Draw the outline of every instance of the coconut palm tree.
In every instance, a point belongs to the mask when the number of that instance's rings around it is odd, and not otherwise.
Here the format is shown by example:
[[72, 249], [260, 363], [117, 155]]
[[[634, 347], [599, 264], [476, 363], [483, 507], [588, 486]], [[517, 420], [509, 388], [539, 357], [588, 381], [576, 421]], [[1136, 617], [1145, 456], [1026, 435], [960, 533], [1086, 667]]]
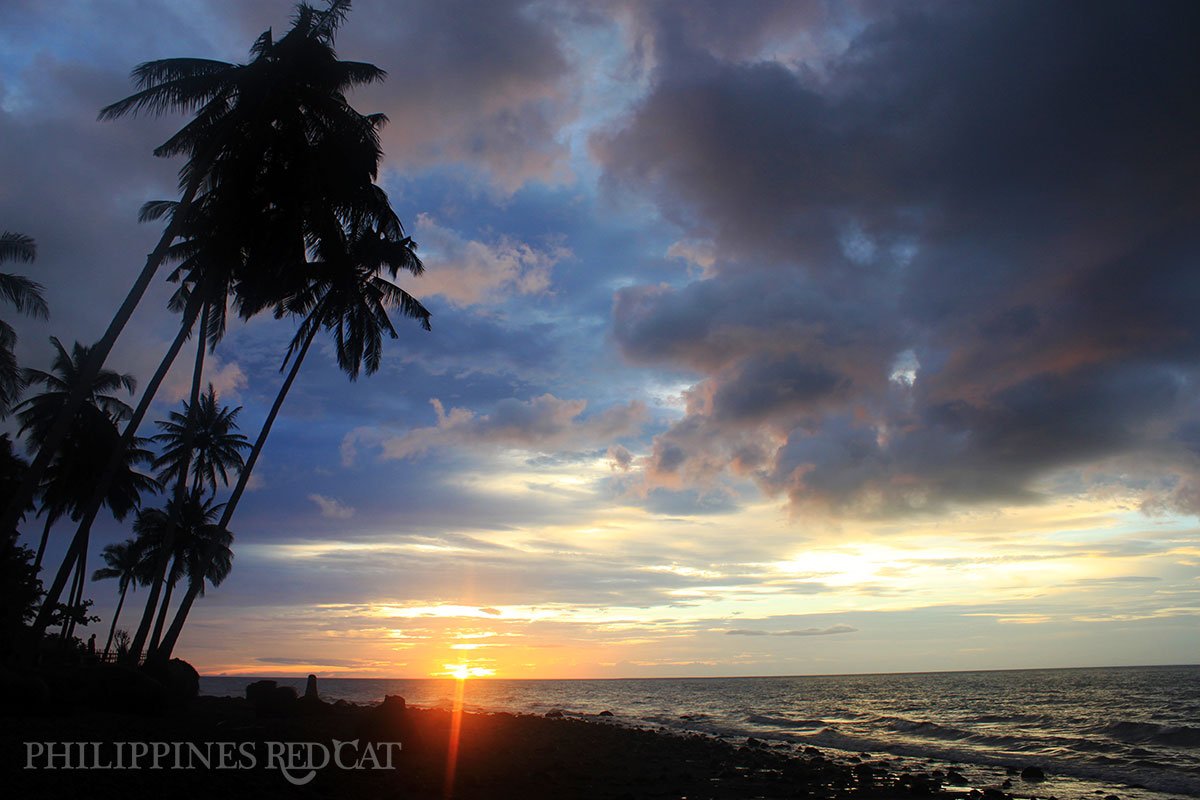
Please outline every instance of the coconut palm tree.
[[[50, 520], [69, 510], [73, 517], [79, 518], [84, 500], [95, 493], [96, 480], [109, 462], [117, 461], [114, 477], [101, 493], [101, 506], [106, 505], [120, 519], [140, 503], [140, 494], [159, 489], [156, 481], [135, 471], [135, 466], [152, 461], [152, 455], [135, 440], [132, 446], [121, 447], [123, 437], [115, 424], [131, 414], [129, 406], [111, 393], [122, 388], [132, 393], [136, 386], [134, 377], [100, 369], [87, 382], [84, 366], [90, 358], [90, 349], [76, 342], [70, 355], [57, 338], [51, 338], [56, 355], [50, 372], [32, 369], [24, 371], [28, 384], [45, 386], [46, 391], [26, 399], [14, 409], [21, 424], [20, 432], [28, 434], [31, 451], [43, 442], [72, 395], [78, 394], [86, 400], [72, 415], [72, 426], [42, 480], [43, 509]], [[44, 630], [74, 567], [79, 574], [86, 566], [86, 546], [90, 528], [90, 520], [77, 533], [48, 591], [35, 625], [37, 632]], [[49, 528], [45, 528], [39, 549], [44, 553]], [[82, 581], [77, 581], [76, 595], [82, 591]]]
[[119, 601], [114, 612], [103, 654], [106, 659], [110, 650], [118, 621], [128, 589], [139, 583], [141, 558], [139, 543], [133, 539], [128, 539], [123, 542], [106, 545], [101, 554], [106, 566], [95, 571], [92, 576], [93, 581], [112, 579], [118, 579]]
[[[151, 586], [156, 582], [165, 589], [155, 617], [153, 633], [150, 639], [149, 652], [153, 652], [160, 640], [174, 587], [185, 573], [188, 549], [201, 534], [201, 529], [210, 526], [221, 506], [214, 506], [211, 498], [202, 498], [199, 491], [191, 491], [181, 501], [171, 497], [163, 509], [148, 509], [141, 512], [135, 522], [134, 528], [142, 547], [142, 574]], [[169, 569], [159, 565], [169, 564]]]
[[[13, 352], [17, 339], [14, 329], [6, 322], [0, 319], [0, 419], [4, 419], [25, 385], [22, 373], [18, 366]], [[42, 295], [43, 286], [23, 276], [0, 272], [0, 295], [13, 305], [18, 312], [37, 318], [48, 318], [48, 306]], [[12, 260], [31, 262], [36, 256], [36, 245], [33, 239], [24, 235], [5, 231], [0, 234], [0, 263]]]
[[222, 484], [228, 486], [230, 472], [239, 472], [244, 463], [241, 451], [251, 446], [244, 434], [237, 433], [238, 428], [237, 419], [242, 407], [231, 409], [227, 406], [219, 406], [214, 387], [210, 383], [207, 390], [194, 408], [185, 402], [183, 412], [171, 411], [168, 419], [157, 423], [162, 432], [150, 438], [164, 448], [153, 464], [160, 481], [165, 485], [187, 480], [186, 468], [190, 460], [193, 493], [206, 486], [215, 494], [218, 487], [218, 477]]
[[[40, 566], [51, 526], [62, 513], [72, 509], [76, 501], [79, 485], [68, 486], [63, 479], [62, 470], [78, 463], [80, 452], [95, 454], [95, 436], [90, 429], [106, 420], [118, 420], [129, 417], [130, 407], [111, 393], [123, 388], [132, 393], [137, 385], [132, 375], [123, 375], [110, 370], [101, 370], [81, 392], [86, 403], [77, 410], [72, 427], [76, 444], [62, 449], [67, 460], [60, 464], [59, 476], [53, 480], [44, 480], [42, 487], [42, 511], [47, 517], [35, 564]], [[89, 348], [76, 342], [70, 354], [57, 337], [50, 337], [55, 353], [50, 372], [29, 368], [23, 371], [22, 381], [26, 385], [42, 386], [46, 390], [18, 404], [15, 409], [20, 426], [18, 435], [27, 435], [27, 449], [32, 453], [37, 452], [72, 392], [82, 380], [82, 367], [89, 355]]]
[[[139, 631], [144, 637], [165, 582], [166, 593], [160, 605], [149, 649], [153, 650], [159, 639], [174, 582], [181, 564], [179, 542], [174, 541], [176, 533], [171, 526], [186, 524], [195, 513], [184, 513], [198, 504], [202, 489], [207, 485], [216, 496], [218, 476], [224, 485], [228, 485], [230, 471], [240, 471], [243, 465], [242, 450], [250, 446], [245, 436], [237, 432], [237, 417], [241, 409], [218, 406], [215, 390], [211, 385], [197, 404], [184, 403], [184, 413], [171, 412], [170, 419], [158, 423], [163, 432], [151, 438], [166, 448], [154, 463], [163, 485], [175, 484], [175, 497], [168, 504], [169, 513], [161, 515], [162, 527], [158, 534], [163, 543], [156, 550], [157, 560], [151, 570], [151, 592]], [[186, 490], [189, 465], [191, 465], [192, 485], [189, 497]], [[173, 557], [176, 566], [168, 573], [168, 564]]]
[[[197, 597], [203, 595], [205, 582], [215, 587], [221, 583], [231, 571], [233, 556], [232, 548], [233, 534], [220, 525], [206, 524], [193, 529], [186, 548], [185, 563], [189, 584], [171, 625], [158, 647], [147, 659], [153, 658], [157, 663], [165, 663], [170, 658], [183, 626]], [[209, 520], [219, 510], [220, 506], [205, 505], [205, 512]]]
[[[85, 372], [97, 373], [175, 240], [188, 221], [187, 211], [201, 189], [214, 194], [228, 210], [225, 219], [258, 219], [264, 227], [249, 249], [256, 259], [285, 258], [287, 253], [303, 248], [303, 226], [294, 223], [303, 216], [281, 209], [317, 207], [343, 209], [348, 201], [339, 199], [345, 187], [372, 183], [381, 157], [377, 129], [383, 118], [361, 115], [347, 103], [344, 92], [357, 85], [382, 80], [386, 73], [372, 65], [338, 60], [333, 47], [334, 35], [350, 10], [350, 0], [331, 0], [323, 11], [301, 3], [288, 33], [276, 41], [268, 30], [254, 42], [249, 63], [241, 65], [202, 59], [172, 59], [143, 63], [132, 72], [138, 92], [101, 110], [102, 120], [140, 113], [195, 112], [193, 119], [154, 152], [160, 156], [187, 155], [180, 173], [181, 200], [166, 229], [110, 325], [92, 351]], [[43, 447], [0, 518], [0, 530], [14, 527], [84, 397], [74, 394], [50, 430]], [[287, 226], [277, 224], [276, 216], [293, 222]]]
[[324, 328], [334, 336], [337, 363], [354, 381], [362, 368], [369, 376], [379, 369], [384, 334], [397, 339], [388, 311], [397, 310], [403, 316], [417, 319], [424, 330], [430, 330], [430, 313], [416, 299], [382, 275], [386, 271], [394, 279], [402, 269], [418, 276], [425, 270], [411, 238], [405, 236], [398, 220], [393, 215], [377, 221], [385, 224], [353, 230], [347, 235], [322, 237], [317, 244], [318, 260], [306, 264], [307, 280], [303, 289], [276, 306], [276, 316], [295, 315], [303, 319], [287, 350], [281, 370], [292, 360], [292, 365], [260, 431], [220, 521], [220, 528], [228, 526], [275, 420], [317, 333]]

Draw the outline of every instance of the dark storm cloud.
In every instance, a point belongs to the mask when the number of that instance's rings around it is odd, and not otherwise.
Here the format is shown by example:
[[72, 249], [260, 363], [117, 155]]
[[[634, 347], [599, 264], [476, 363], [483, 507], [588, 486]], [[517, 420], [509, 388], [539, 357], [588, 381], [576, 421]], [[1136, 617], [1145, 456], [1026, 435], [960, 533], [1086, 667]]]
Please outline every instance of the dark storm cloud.
[[[707, 480], [728, 467], [795, 501], [866, 513], [940, 509], [946, 501], [1034, 500], [1033, 481], [1056, 468], [1112, 457], [1150, 458], [1178, 477], [1175, 504], [1187, 504], [1195, 456], [1181, 456], [1171, 434], [1195, 417], [1199, 285], [1195, 267], [1200, 254], [1200, 173], [1197, 33], [1200, 13], [1193, 4], [1092, 4], [1086, 13], [1067, 3], [991, 3], [864, 8], [862, 23], [846, 50], [773, 61], [765, 45], [756, 55], [721, 53], [685, 34], [699, 24], [672, 7], [637, 21], [658, 46], [652, 90], [620, 126], [591, 140], [612, 191], [644, 192], [689, 239], [713, 243], [710, 276], [683, 287], [635, 285], [617, 292], [612, 332], [624, 355], [634, 363], [681, 366], [699, 373], [684, 419], [656, 439], [646, 472], [651, 481]], [[692, 16], [717, 13], [701, 5], [686, 12]]]

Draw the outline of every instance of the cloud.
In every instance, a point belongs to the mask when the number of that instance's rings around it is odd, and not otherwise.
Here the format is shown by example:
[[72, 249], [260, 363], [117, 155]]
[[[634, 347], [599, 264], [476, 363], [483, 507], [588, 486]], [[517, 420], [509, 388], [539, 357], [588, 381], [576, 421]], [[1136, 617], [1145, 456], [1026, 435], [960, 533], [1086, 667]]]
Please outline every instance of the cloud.
[[565, 400], [548, 393], [525, 401], [510, 398], [499, 402], [491, 414], [480, 415], [465, 408], [452, 408], [447, 412], [439, 399], [430, 400], [437, 415], [437, 423], [434, 427], [415, 428], [402, 435], [381, 440], [382, 457], [386, 459], [402, 459], [414, 457], [434, 448], [449, 447], [466, 447], [482, 445], [544, 451], [566, 450], [601, 445], [612, 440], [636, 434], [645, 422], [647, 413], [643, 403], [635, 400], [624, 406], [616, 406], [586, 417], [582, 416], [587, 406], [587, 400]]
[[549, 291], [551, 270], [559, 262], [571, 256], [570, 250], [558, 245], [537, 248], [504, 236], [490, 244], [464, 238], [456, 232], [439, 225], [427, 214], [418, 214], [415, 235], [420, 240], [424, 259], [436, 265], [412, 282], [413, 291], [423, 297], [441, 296], [456, 306], [499, 305], [511, 294], [539, 294]]
[[[1184, 99], [1200, 70], [1191, 54], [1200, 16], [1196, 8], [1158, 8], [1146, 15], [1105, 3], [1082, 24], [1063, 6], [1016, 3], [963, 9], [929, 5], [894, 14], [884, 6], [864, 6], [861, 24], [814, 14], [789, 44], [766, 39], [767, 11], [755, 15], [726, 40], [713, 36], [724, 16], [706, 4], [635, 14], [631, 24], [654, 45], [650, 91], [622, 122], [592, 135], [591, 146], [613, 197], [648, 197], [686, 242], [705, 242], [703, 274], [683, 284], [629, 284], [615, 293], [611, 331], [621, 353], [632, 365], [694, 372], [684, 417], [655, 438], [643, 469], [651, 486], [709, 486], [724, 473], [753, 479], [769, 494], [786, 497], [794, 510], [852, 516], [927, 513], [960, 504], [1037, 501], [1055, 471], [1113, 460], [1177, 478], [1169, 490], [1147, 495], [1146, 508], [1195, 509], [1200, 448], [1183, 446], [1200, 397], [1200, 323], [1190, 311], [1200, 300], [1194, 269], [1200, 243], [1180, 159], [1197, 169], [1190, 144], [1200, 123], [1200, 104]], [[778, 57], [793, 45], [804, 58]]]
[[308, 499], [317, 505], [320, 511], [322, 517], [330, 519], [339, 519], [343, 520], [352, 518], [355, 513], [355, 509], [342, 503], [335, 499], [314, 493], [308, 495]]
[[502, 192], [512, 193], [529, 181], [557, 183], [568, 179], [567, 150], [558, 133], [577, 113], [571, 85], [573, 65], [563, 51], [550, 19], [535, 6], [521, 0], [499, 0], [483, 4], [461, 0], [407, 3], [402, 11], [387, 1], [357, 3], [338, 46], [390, 71], [387, 82], [358, 91], [362, 107], [387, 113], [392, 123], [383, 130], [383, 144], [389, 164], [404, 170], [445, 165], [473, 167]]
[[824, 628], [813, 628], [779, 631], [770, 631], [755, 629], [730, 629], [725, 631], [725, 635], [752, 636], [814, 636], [831, 635], [858, 632], [857, 628], [842, 623]]
[[367, 663], [354, 659], [343, 659], [320, 657], [311, 658], [287, 657], [256, 657], [255, 661], [262, 663], [284, 666], [301, 666], [305, 665], [322, 666], [355, 667]]

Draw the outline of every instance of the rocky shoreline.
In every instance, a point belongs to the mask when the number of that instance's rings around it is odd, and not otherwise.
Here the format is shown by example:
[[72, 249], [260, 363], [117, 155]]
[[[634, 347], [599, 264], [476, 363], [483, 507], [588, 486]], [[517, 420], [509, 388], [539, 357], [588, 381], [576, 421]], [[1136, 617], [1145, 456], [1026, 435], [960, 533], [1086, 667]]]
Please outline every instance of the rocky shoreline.
[[[1008, 784], [971, 786], [955, 770], [928, 764], [923, 768], [867, 754], [841, 754], [752, 739], [734, 743], [705, 735], [638, 729], [605, 716], [583, 719], [562, 715], [477, 714], [408, 707], [396, 696], [375, 707], [323, 701], [312, 686], [306, 695], [264, 683], [247, 688], [248, 698], [203, 697], [159, 713], [134, 715], [99, 709], [20, 714], [4, 718], [4, 766], [9, 796], [49, 798], [169, 796], [173, 797], [566, 798], [808, 798], [820, 800], [938, 797], [947, 800], [997, 800], [1051, 796], [1035, 771], [1006, 778]], [[54, 750], [55, 743], [80, 743], [81, 747]]]

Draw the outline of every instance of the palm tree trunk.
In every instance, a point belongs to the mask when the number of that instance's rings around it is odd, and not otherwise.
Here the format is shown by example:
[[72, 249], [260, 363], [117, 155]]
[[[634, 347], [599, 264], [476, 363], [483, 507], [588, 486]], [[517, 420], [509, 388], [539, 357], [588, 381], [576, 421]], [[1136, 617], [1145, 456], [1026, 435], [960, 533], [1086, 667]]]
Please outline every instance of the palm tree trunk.
[[249, 480], [250, 476], [281, 407], [296, 377], [309, 348], [319, 328], [318, 324], [313, 326], [296, 355], [291, 368], [272, 406], [241, 472], [233, 492], [223, 512], [219, 527], [227, 528]]
[[[148, 648], [148, 652], [153, 653], [158, 647], [160, 642], [174, 587], [176, 581], [168, 580], [165, 583], [165, 592], [158, 612], [153, 631]], [[174, 566], [172, 566], [170, 571], [174, 572]]]
[[129, 585], [127, 581], [124, 586], [122, 586], [118, 605], [114, 613], [108, 636], [103, 653], [103, 658], [106, 660], [108, 656], [115, 633], [116, 625], [120, 615]]
[[[78, 609], [82, 606], [84, 589], [86, 582], [86, 561], [87, 551], [85, 547], [79, 554], [76, 569], [76, 578], [75, 591], [71, 601], [72, 608]], [[75, 616], [72, 616], [67, 636], [69, 638], [73, 636], [77, 623]]]
[[[193, 296], [199, 296], [203, 307], [197, 338], [197, 351], [194, 364], [187, 423], [182, 443], [183, 452], [179, 476], [174, 493], [176, 507], [181, 508], [186, 491], [187, 479], [194, 428], [193, 421], [197, 410], [207, 338], [207, 327], [209, 316], [209, 304], [203, 301], [203, 287], [197, 286], [193, 291]], [[131, 646], [131, 652], [138, 653], [146, 646], [151, 624], [155, 617], [156, 606], [173, 550], [176, 533], [173, 521], [168, 527], [154, 571], [154, 578], [146, 608]], [[147, 659], [153, 648], [152, 644], [147, 650]]]
[[59, 572], [47, 593], [34, 624], [35, 639], [41, 635], [49, 623], [49, 615], [62, 592], [69, 576], [70, 565], [87, 546], [88, 533], [103, 503], [107, 490], [120, 466], [125, 450], [133, 439], [157, 391], [190, 333], [200, 309], [200, 300], [197, 298], [185, 308], [180, 330], [145, 389], [139, 404], [124, 430], [120, 441], [112, 454], [93, 492]]
[[[219, 523], [220, 528], [227, 528], [275, 420], [282, 405], [296, 377], [308, 350], [320, 326], [314, 324], [295, 357], [290, 370], [268, 414], [263, 426], [242, 470], [234, 490], [225, 508]], [[169, 660], [191, 607], [203, 584], [203, 579], [190, 582], [188, 591], [180, 605], [171, 626], [155, 654], [155, 659], [161, 663]]]
[[143, 296], [176, 236], [199, 186], [199, 181], [193, 181], [187, 188], [168, 225], [155, 248], [148, 256], [143, 268], [101, 339], [93, 345], [78, 381], [73, 388], [64, 407], [59, 413], [37, 455], [9, 500], [0, 518], [0, 531], [15, 531], [48, 466], [70, 428], [72, 421], [86, 397], [86, 392], [101, 369], [112, 348]]
[[166, 663], [170, 658], [183, 626], [194, 602], [203, 587], [203, 577], [198, 580], [193, 578], [189, 583], [189, 587], [163, 640], [155, 654], [156, 661], [160, 663]]
[[68, 598], [67, 607], [68, 611], [64, 615], [64, 617], [60, 632], [60, 637], [65, 640], [69, 639], [70, 633], [73, 627], [71, 614], [70, 610], [73, 609], [81, 580], [82, 572], [78, 567], [77, 561]]
[[34, 572], [36, 575], [40, 568], [48, 541], [48, 536], [54, 521], [54, 514], [48, 509], [45, 523], [34, 563]]

